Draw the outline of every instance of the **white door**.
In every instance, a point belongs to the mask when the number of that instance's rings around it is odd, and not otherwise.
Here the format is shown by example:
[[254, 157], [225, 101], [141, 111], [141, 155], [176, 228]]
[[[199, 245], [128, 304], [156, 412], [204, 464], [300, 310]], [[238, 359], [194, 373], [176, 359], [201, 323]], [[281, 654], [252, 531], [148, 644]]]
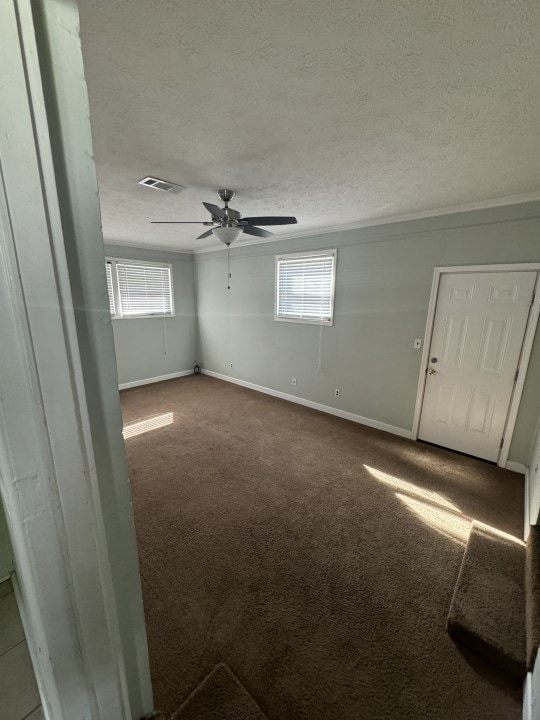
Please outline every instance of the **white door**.
[[454, 273], [443, 274], [440, 281], [430, 349], [425, 390], [418, 437], [423, 440], [492, 461], [497, 461], [502, 441], [536, 280], [537, 272], [527, 271], [516, 272]]

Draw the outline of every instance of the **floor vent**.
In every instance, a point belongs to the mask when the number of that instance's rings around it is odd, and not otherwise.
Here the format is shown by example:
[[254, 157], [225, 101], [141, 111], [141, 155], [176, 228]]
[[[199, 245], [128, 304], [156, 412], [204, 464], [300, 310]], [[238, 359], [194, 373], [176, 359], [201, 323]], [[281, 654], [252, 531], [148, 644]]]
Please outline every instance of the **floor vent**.
[[166, 192], [177, 193], [181, 192], [187, 189], [186, 187], [173, 183], [156, 178], [154, 177], [148, 176], [138, 181], [138, 184], [158, 190]]

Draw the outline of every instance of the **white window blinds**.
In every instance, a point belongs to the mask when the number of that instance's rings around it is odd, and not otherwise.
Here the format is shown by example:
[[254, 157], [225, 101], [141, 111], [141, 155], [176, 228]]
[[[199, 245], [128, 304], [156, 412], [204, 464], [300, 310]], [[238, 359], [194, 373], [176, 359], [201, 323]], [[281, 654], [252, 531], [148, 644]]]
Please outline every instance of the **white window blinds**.
[[280, 319], [331, 324], [333, 317], [334, 280], [336, 253], [334, 251], [325, 254], [313, 255], [290, 255], [277, 257], [277, 296], [276, 318]]
[[106, 277], [108, 293], [110, 310], [111, 316], [114, 317], [115, 315], [115, 306], [113, 286], [112, 273], [111, 263], [107, 261], [106, 266]]
[[145, 263], [109, 258], [106, 264], [106, 274], [111, 316], [116, 319], [121, 318], [159, 316], [174, 316], [174, 305], [172, 285], [171, 264]]
[[132, 264], [117, 262], [116, 266], [121, 312], [122, 316], [159, 315], [172, 315], [172, 298], [170, 274], [170, 266]]

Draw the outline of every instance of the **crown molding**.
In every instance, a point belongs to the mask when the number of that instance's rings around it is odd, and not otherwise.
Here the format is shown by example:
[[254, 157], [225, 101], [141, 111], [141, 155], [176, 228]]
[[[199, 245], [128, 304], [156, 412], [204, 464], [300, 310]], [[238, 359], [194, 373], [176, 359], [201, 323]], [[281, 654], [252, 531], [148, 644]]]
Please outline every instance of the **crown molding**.
[[106, 248], [111, 247], [117, 247], [129, 249], [134, 249], [148, 251], [153, 251], [162, 253], [166, 253], [178, 255], [185, 255], [192, 256], [195, 252], [191, 249], [186, 249], [180, 250], [167, 246], [151, 244], [147, 244], [134, 242], [123, 242], [104, 239], [104, 244]]
[[[417, 220], [433, 218], [435, 217], [515, 205], [529, 202], [540, 201], [540, 191], [502, 197], [489, 200], [444, 207], [430, 210], [392, 215], [349, 223], [340, 224], [291, 233], [282, 234], [271, 238], [240, 241], [234, 243], [233, 248], [254, 245], [258, 245], [285, 240], [333, 233]], [[196, 255], [221, 251], [223, 247], [195, 249], [190, 252]]]

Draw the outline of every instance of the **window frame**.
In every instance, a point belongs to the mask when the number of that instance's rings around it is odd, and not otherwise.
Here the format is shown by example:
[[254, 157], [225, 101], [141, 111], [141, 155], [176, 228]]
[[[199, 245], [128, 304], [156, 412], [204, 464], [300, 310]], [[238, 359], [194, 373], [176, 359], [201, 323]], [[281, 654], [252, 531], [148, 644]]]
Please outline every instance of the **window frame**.
[[[116, 309], [117, 305], [116, 300], [116, 295], [114, 289], [114, 282], [113, 277], [112, 264], [109, 260], [105, 262], [106, 277], [107, 291], [109, 302], [109, 307], [111, 318], [116, 317]], [[109, 291], [109, 277], [110, 279], [110, 294]]]
[[[275, 256], [274, 295], [274, 320], [279, 322], [298, 323], [312, 325], [319, 325], [332, 326], [334, 323], [335, 301], [336, 276], [337, 272], [337, 248], [325, 250], [289, 253], [280, 254]], [[279, 263], [284, 260], [296, 258], [328, 257], [333, 255], [333, 266], [331, 282], [330, 311], [330, 318], [327, 320], [322, 319], [294, 318], [279, 316]]]
[[[115, 310], [115, 314], [110, 316], [112, 320], [145, 319], [175, 317], [174, 287], [173, 280], [172, 264], [153, 261], [139, 260], [127, 258], [106, 256], [105, 263], [111, 265], [111, 270], [113, 294], [113, 299]], [[119, 282], [116, 264], [122, 264], [137, 265], [147, 267], [161, 267], [168, 268], [169, 274], [169, 283], [171, 303], [171, 313], [147, 313], [123, 315], [122, 310]]]

